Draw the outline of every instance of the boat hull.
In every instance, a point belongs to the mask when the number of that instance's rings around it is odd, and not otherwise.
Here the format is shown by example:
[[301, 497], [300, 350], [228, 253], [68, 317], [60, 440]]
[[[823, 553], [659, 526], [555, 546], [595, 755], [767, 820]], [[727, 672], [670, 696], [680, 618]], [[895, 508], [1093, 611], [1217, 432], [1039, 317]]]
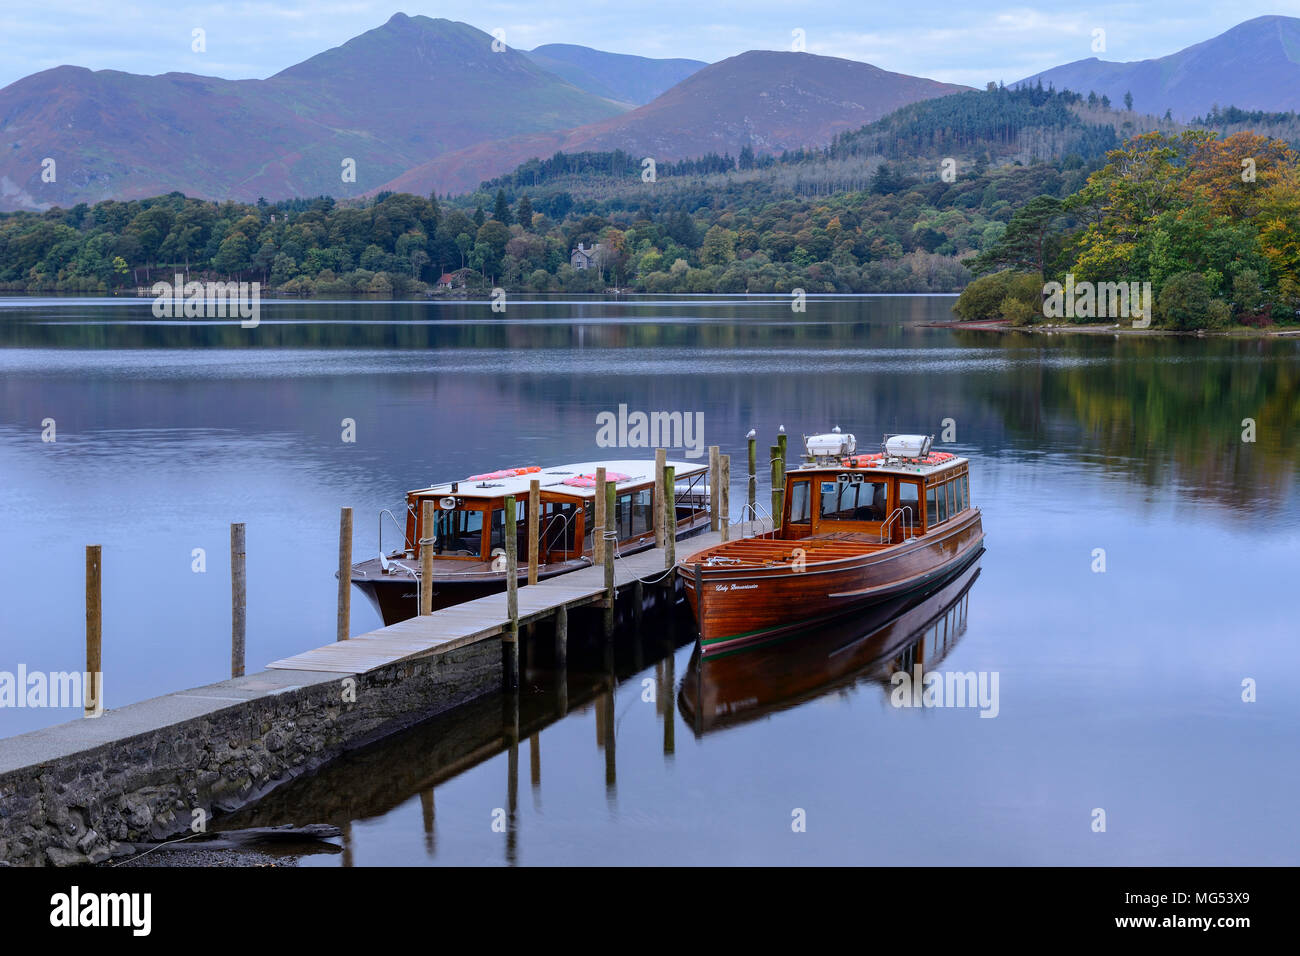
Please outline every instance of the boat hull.
[[[809, 627], [759, 643], [702, 658], [697, 648], [679, 690], [678, 705], [681, 714], [698, 734], [758, 719], [862, 682], [874, 681], [889, 689], [891, 674], [921, 661], [932, 670], [950, 652], [965, 631], [965, 600], [980, 572], [979, 554], [936, 584], [819, 626]], [[943, 629], [931, 629], [938, 620], [946, 621]]]
[[[983, 531], [978, 509], [971, 509], [964, 517], [897, 545], [851, 558], [808, 565], [797, 570], [788, 565], [765, 568], [730, 569], [724, 566], [694, 565], [690, 557], [678, 565], [687, 598], [699, 628], [701, 653], [708, 656], [756, 643], [870, 607], [928, 587], [961, 569], [983, 550]], [[698, 574], [701, 595], [695, 590]]]

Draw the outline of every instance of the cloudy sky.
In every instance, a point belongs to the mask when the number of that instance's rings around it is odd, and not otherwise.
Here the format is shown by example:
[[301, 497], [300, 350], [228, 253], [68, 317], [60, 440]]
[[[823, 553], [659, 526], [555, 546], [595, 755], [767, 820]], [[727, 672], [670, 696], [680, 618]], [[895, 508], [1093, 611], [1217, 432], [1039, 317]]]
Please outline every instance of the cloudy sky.
[[[855, 0], [589, 0], [562, 3], [555, 0], [445, 0], [433, 3], [359, 0], [193, 3], [182, 0], [41, 0], [35, 3], [6, 2], [0, 10], [0, 87], [39, 70], [65, 64], [150, 74], [185, 71], [234, 79], [265, 77], [383, 23], [395, 12], [461, 20], [487, 31], [505, 29], [507, 44], [526, 49], [549, 42], [570, 42], [616, 52], [715, 61], [749, 49], [789, 49], [793, 32], [802, 29], [808, 52], [866, 61], [886, 69], [976, 86], [991, 80], [1012, 81], [1054, 65], [1092, 56], [1093, 30], [1105, 30], [1105, 60], [1132, 60], [1164, 55], [1217, 34], [1246, 19], [1268, 14], [1300, 15], [1300, 0], [1210, 2], [1206, 0], [1155, 0], [1151, 2], [987, 4], [941, 0], [907, 3]], [[191, 51], [193, 29], [206, 31], [206, 52]]]

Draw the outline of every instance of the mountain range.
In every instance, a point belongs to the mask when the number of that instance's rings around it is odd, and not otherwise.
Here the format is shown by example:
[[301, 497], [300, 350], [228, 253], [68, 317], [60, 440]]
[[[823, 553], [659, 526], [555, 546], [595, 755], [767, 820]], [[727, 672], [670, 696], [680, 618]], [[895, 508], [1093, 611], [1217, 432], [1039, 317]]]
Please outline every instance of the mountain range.
[[1208, 114], [1214, 106], [1278, 112], [1300, 110], [1300, 19], [1282, 16], [1263, 16], [1243, 22], [1216, 37], [1164, 57], [1130, 62], [1107, 62], [1094, 57], [1059, 66], [1022, 80], [1016, 85], [1041, 83], [1062, 89], [1108, 96], [1117, 105], [1131, 92], [1135, 111], [1159, 115], [1169, 111], [1175, 119], [1187, 120]]
[[[495, 44], [492, 36], [466, 23], [397, 14], [383, 25], [263, 80], [227, 80], [184, 73], [149, 76], [65, 66], [39, 72], [0, 89], [0, 210], [134, 198], [176, 191], [203, 198], [245, 200], [328, 194], [342, 199], [388, 190], [462, 192], [535, 156], [564, 152], [615, 150], [668, 161], [750, 148], [759, 153], [819, 146], [905, 106], [968, 89], [840, 58], [793, 52], [749, 51], [711, 65], [687, 59], [650, 59], [558, 43], [523, 51]], [[1245, 22], [1219, 36], [1162, 58], [1122, 64], [1088, 58], [1018, 81], [1106, 95], [1118, 106], [1129, 92], [1138, 112], [1189, 118], [1216, 105], [1275, 111], [1300, 109], [1300, 19], [1269, 15]]]
[[672, 161], [711, 153], [736, 155], [747, 145], [760, 154], [828, 144], [838, 132], [856, 129], [910, 103], [969, 89], [965, 87], [889, 72], [861, 62], [797, 52], [750, 51], [701, 69], [649, 103], [630, 112], [573, 129], [512, 137], [444, 154], [397, 177], [382, 188], [416, 193], [469, 191], [485, 178], [502, 173], [533, 157], [563, 152], [623, 150], [635, 156]]

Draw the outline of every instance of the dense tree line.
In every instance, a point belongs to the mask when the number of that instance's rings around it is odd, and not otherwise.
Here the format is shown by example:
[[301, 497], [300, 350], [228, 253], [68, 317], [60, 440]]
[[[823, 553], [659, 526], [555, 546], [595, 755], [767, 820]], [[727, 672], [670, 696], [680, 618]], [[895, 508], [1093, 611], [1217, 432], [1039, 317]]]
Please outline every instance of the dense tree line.
[[[968, 171], [951, 182], [904, 175], [881, 165], [860, 191], [809, 197], [786, 193], [772, 183], [746, 179], [721, 195], [701, 176], [692, 179], [700, 185], [659, 191], [637, 179], [635, 192], [578, 201], [565, 191], [472, 196], [454, 202], [397, 193], [381, 194], [369, 202], [342, 204], [325, 197], [288, 203], [214, 203], [176, 195], [0, 216], [0, 284], [9, 291], [105, 291], [145, 285], [179, 271], [188, 277], [255, 280], [290, 294], [415, 294], [433, 286], [443, 273], [454, 272], [471, 286], [548, 291], [601, 291], [610, 286], [659, 292], [865, 291], [957, 291], [970, 277], [959, 260], [995, 243], [1018, 206], [1037, 194], [1065, 195], [1082, 183], [1084, 173], [1041, 165]], [[570, 252], [580, 243], [603, 247], [597, 270], [572, 270]]]
[[[1194, 329], [1295, 322], [1300, 314], [1300, 156], [1285, 142], [1245, 131], [1221, 138], [1213, 131], [1190, 129], [1173, 136], [1155, 132], [1139, 135], [1107, 155], [1106, 165], [1090, 175], [1084, 187], [1063, 199], [1041, 195], [1018, 209], [997, 241], [967, 262], [976, 274], [988, 274], [966, 287], [956, 311], [965, 318], [1001, 317], [1018, 323], [1043, 320], [1047, 282], [1094, 287], [1101, 283], [1150, 283], [1155, 320], [1172, 329]], [[1120, 317], [1100, 314], [1095, 305], [1074, 317], [1079, 321], [1109, 321]]]

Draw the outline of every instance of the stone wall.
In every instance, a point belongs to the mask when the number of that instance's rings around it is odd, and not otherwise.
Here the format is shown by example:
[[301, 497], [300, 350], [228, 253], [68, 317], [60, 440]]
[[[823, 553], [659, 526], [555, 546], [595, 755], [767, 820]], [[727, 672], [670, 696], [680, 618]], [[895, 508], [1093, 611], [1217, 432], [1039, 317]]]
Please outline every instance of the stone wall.
[[0, 775], [0, 862], [21, 865], [94, 863], [135, 852], [135, 844], [153, 843], [189, 834], [198, 809], [211, 819], [251, 804], [279, 784], [313, 770], [342, 753], [485, 694], [497, 692], [501, 686], [501, 641], [496, 638], [356, 676], [316, 682], [234, 704], [204, 715]]

